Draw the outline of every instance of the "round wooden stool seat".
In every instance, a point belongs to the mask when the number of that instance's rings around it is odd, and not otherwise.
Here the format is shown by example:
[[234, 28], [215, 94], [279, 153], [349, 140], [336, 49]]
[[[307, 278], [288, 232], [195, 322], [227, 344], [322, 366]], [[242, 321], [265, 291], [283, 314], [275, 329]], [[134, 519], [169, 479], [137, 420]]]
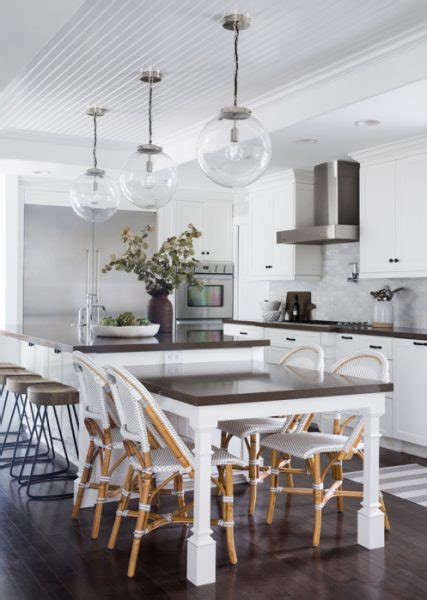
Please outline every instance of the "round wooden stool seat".
[[36, 375], [32, 373], [23, 368], [19, 367], [15, 368], [11, 368], [0, 370], [0, 385], [5, 385], [8, 377], [24, 375]]
[[4, 362], [0, 362], [0, 369], [20, 368], [21, 368], [20, 365], [19, 365], [12, 363]]
[[29, 401], [37, 405], [48, 406], [75, 405], [79, 403], [79, 394], [78, 390], [71, 386], [65, 385], [58, 382], [48, 382], [30, 386], [27, 388], [27, 397]]
[[24, 374], [22, 375], [16, 375], [7, 377], [6, 384], [6, 389], [13, 393], [18, 394], [26, 394], [27, 390], [30, 385], [38, 384], [42, 382], [48, 381], [41, 376], [34, 374]]

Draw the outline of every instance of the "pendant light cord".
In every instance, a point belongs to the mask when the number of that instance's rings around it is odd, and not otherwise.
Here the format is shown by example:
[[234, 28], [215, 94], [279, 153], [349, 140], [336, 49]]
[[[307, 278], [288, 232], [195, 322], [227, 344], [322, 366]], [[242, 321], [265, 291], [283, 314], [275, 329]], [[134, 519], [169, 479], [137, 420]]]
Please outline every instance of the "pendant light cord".
[[93, 152], [94, 168], [97, 168], [97, 152], [96, 154], [97, 148], [97, 116], [95, 113], [93, 117], [94, 135]]
[[149, 144], [152, 144], [152, 104], [153, 86], [153, 82], [151, 78], [150, 77], [149, 88], [149, 110], [148, 114], [149, 118]]
[[238, 21], [234, 21], [234, 55], [235, 61], [234, 84], [234, 106], [237, 106], [238, 96], [238, 81], [239, 61], [238, 52], [239, 30], [239, 25]]

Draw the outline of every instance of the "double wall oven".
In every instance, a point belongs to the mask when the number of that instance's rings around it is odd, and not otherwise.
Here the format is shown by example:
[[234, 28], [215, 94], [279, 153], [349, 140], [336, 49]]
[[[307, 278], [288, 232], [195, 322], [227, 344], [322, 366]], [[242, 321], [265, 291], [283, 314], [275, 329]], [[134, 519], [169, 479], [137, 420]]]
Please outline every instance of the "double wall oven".
[[199, 262], [195, 270], [195, 278], [203, 285], [198, 285], [194, 283], [184, 283], [176, 290], [176, 320], [220, 320], [233, 317], [233, 264], [229, 262], [220, 263], [212, 262]]

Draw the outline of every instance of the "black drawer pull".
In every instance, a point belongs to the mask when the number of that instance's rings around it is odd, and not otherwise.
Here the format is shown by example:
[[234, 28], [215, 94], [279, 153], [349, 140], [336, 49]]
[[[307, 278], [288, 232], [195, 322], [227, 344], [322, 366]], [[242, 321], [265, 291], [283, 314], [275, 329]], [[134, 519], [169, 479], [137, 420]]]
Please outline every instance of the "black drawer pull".
[[382, 346], [374, 345], [373, 345], [368, 346], [372, 349], [382, 349]]
[[35, 344], [31, 342], [28, 342], [28, 346], [31, 347], [33, 347]]
[[239, 334], [242, 335], [246, 335], [249, 333], [247, 332], [240, 331]]
[[389, 260], [389, 263], [393, 263], [394, 261], [393, 257], [392, 259], [391, 257]]
[[351, 336], [346, 336], [342, 335], [341, 338], [344, 339], [348, 340], [352, 340], [354, 338]]
[[413, 342], [413, 345], [420, 346], [427, 346], [427, 342]]
[[286, 340], [289, 341], [296, 341], [296, 339], [294, 338], [286, 337]]
[[54, 350], [55, 355], [56, 354], [60, 354], [62, 351], [60, 349], [56, 348]]
[[272, 267], [272, 265], [266, 265], [265, 268], [267, 269], [271, 269]]

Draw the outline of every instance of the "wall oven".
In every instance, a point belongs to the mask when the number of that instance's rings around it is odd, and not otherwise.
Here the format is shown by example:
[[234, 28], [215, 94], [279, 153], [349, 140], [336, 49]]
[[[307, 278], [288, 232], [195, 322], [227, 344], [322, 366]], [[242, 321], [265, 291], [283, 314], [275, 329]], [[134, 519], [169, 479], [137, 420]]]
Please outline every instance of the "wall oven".
[[195, 278], [204, 285], [200, 286], [194, 284], [183, 283], [177, 290], [176, 295], [176, 321], [190, 319], [221, 319], [232, 318], [233, 314], [233, 264], [230, 262], [221, 263], [209, 262], [199, 262], [195, 270]]

